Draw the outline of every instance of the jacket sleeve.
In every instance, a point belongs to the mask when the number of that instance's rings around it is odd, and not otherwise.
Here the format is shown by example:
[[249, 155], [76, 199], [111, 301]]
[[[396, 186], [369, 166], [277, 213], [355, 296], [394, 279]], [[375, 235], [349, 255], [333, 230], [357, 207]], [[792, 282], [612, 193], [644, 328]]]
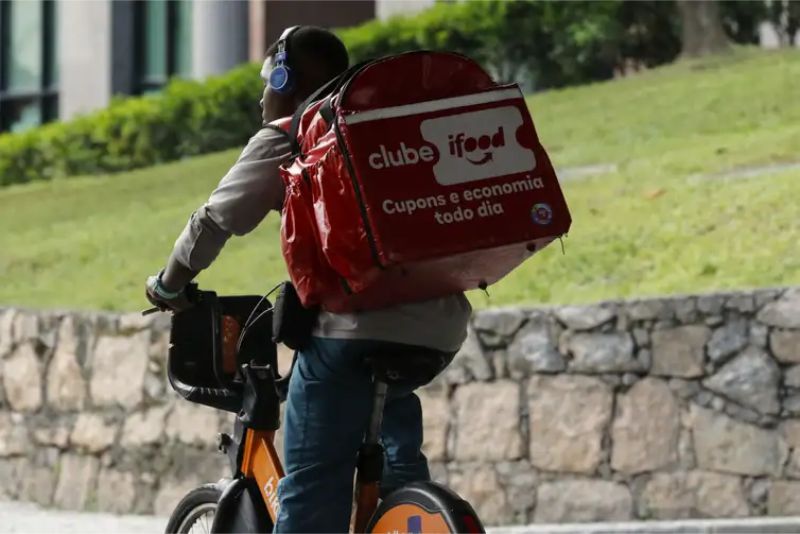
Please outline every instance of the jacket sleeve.
[[256, 228], [270, 210], [280, 211], [283, 201], [284, 187], [278, 171], [280, 165], [289, 155], [290, 149], [285, 135], [272, 129], [263, 129], [252, 137], [235, 164], [222, 179], [205, 204], [193, 213], [176, 242], [171, 257], [187, 268], [197, 271], [207, 268], [215, 259], [231, 235], [244, 235]]

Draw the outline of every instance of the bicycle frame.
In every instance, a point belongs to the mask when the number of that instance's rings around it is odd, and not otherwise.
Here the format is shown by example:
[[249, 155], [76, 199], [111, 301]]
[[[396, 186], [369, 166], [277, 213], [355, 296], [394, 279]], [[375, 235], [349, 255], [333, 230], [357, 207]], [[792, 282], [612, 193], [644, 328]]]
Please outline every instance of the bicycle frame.
[[246, 435], [244, 446], [244, 454], [241, 467], [242, 474], [247, 478], [255, 480], [262, 496], [264, 503], [273, 523], [277, 520], [279, 505], [277, 491], [278, 482], [285, 475], [274, 445], [275, 432], [269, 431], [260, 431], [248, 429]]
[[[220, 435], [220, 449], [229, 456], [234, 472], [255, 483], [261, 497], [260, 501], [266, 510], [272, 523], [276, 522], [279, 510], [277, 487], [279, 482], [285, 475], [280, 459], [274, 444], [275, 432], [270, 430], [260, 430], [249, 428], [237, 417], [238, 427], [235, 432], [239, 438], [224, 434]], [[355, 491], [355, 501], [353, 510], [352, 531], [358, 533], [365, 532], [369, 521], [377, 508], [380, 488], [379, 484], [382, 473], [383, 457], [383, 450], [379, 442], [381, 424], [388, 384], [376, 380], [373, 408], [368, 432], [359, 452]]]

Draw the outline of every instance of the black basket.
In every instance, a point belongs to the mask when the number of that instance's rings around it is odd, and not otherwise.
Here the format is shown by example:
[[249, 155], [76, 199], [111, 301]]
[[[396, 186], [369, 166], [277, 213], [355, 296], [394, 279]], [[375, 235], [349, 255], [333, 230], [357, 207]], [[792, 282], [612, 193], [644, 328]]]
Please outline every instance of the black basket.
[[[226, 411], [237, 412], [242, 408], [243, 393], [241, 367], [245, 363], [253, 363], [260, 366], [269, 365], [277, 373], [277, 348], [271, 337], [272, 319], [271, 304], [259, 296], [234, 296], [218, 297], [214, 292], [198, 291], [195, 306], [172, 316], [168, 365], [168, 377], [172, 388], [187, 400]], [[251, 315], [261, 317], [249, 327], [238, 351], [239, 338], [246, 322]]]

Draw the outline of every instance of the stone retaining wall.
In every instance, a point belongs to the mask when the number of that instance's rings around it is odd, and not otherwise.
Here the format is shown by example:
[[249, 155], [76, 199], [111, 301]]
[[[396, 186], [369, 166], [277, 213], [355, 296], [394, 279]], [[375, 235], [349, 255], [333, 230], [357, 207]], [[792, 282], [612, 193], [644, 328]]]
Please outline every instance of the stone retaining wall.
[[[800, 515], [800, 288], [542, 309], [497, 309], [476, 313], [467, 343], [453, 365], [421, 394], [425, 411], [426, 449], [434, 475], [471, 501], [488, 524], [664, 518]], [[229, 415], [178, 400], [163, 379], [168, 330], [166, 317], [8, 310], [0, 311], [0, 498], [30, 500], [60, 508], [167, 514], [185, 489], [204, 481], [214, 481], [226, 472], [224, 458], [214, 451], [215, 432], [230, 429]]]

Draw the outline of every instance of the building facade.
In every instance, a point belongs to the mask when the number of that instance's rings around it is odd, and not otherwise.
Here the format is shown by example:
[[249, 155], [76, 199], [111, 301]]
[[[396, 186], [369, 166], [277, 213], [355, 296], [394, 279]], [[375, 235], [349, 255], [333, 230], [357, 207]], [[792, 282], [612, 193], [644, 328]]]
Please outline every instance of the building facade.
[[[0, 0], [0, 131], [21, 131], [51, 120], [66, 119], [107, 106], [114, 95], [138, 95], [159, 90], [173, 76], [201, 79], [224, 72], [245, 61], [260, 61], [266, 49], [288, 25], [305, 24], [334, 28], [353, 25], [375, 18], [377, 3], [371, 0]], [[402, 10], [405, 1], [381, 0]], [[414, 11], [418, 2], [410, 1], [408, 8]]]

